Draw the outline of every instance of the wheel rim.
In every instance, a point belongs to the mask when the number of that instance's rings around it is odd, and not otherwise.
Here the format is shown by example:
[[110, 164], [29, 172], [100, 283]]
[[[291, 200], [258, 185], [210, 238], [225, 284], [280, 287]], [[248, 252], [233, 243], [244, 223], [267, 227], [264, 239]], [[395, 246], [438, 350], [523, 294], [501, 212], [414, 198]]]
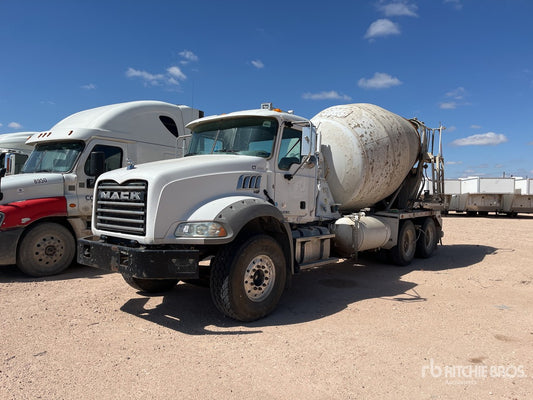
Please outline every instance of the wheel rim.
[[252, 301], [259, 302], [267, 298], [273, 288], [275, 280], [275, 270], [274, 263], [271, 258], [265, 255], [260, 255], [252, 259], [246, 269], [244, 277], [244, 287], [247, 297]]
[[47, 265], [56, 263], [60, 260], [64, 253], [64, 248], [63, 243], [60, 238], [53, 236], [43, 237], [40, 241], [36, 243], [34, 247], [33, 258], [35, 261], [42, 265]]

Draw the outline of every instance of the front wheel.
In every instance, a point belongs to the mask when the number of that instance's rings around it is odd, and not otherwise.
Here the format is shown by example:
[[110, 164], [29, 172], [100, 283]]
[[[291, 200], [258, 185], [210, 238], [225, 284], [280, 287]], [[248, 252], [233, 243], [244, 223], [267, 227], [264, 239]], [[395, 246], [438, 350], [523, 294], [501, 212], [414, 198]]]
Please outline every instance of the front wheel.
[[400, 227], [397, 244], [391, 250], [392, 261], [399, 266], [406, 266], [410, 264], [414, 257], [416, 248], [416, 231], [413, 222], [409, 220], [404, 220]]
[[28, 275], [38, 277], [58, 274], [70, 266], [74, 259], [75, 253], [75, 241], [71, 232], [65, 227], [57, 223], [45, 222], [29, 228], [29, 230], [22, 238], [18, 249], [17, 260], [17, 265], [20, 270]]
[[169, 291], [177, 284], [178, 280], [176, 279], [149, 279], [132, 277], [128, 275], [122, 275], [123, 279], [132, 287], [140, 291], [148, 293], [161, 293]]
[[251, 237], [244, 241], [223, 248], [213, 260], [210, 281], [211, 296], [217, 308], [228, 317], [241, 321], [252, 321], [264, 317], [275, 309], [283, 292], [286, 279], [286, 263], [282, 248], [276, 240], [267, 235], [260, 234]]

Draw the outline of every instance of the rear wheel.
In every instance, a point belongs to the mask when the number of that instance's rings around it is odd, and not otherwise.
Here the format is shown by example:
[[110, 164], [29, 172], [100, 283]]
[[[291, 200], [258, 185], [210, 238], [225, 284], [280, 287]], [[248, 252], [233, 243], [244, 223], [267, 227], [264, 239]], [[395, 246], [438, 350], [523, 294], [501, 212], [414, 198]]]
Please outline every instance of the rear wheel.
[[210, 286], [212, 298], [217, 308], [227, 316], [240, 321], [252, 321], [265, 316], [275, 309], [283, 292], [286, 279], [286, 262], [281, 246], [276, 240], [269, 236], [260, 234], [251, 237], [244, 241], [225, 248], [215, 257], [212, 263]]
[[149, 293], [160, 293], [170, 291], [177, 284], [178, 280], [176, 279], [148, 279], [132, 277], [128, 275], [122, 275], [123, 279], [132, 287], [138, 290]]
[[416, 255], [421, 258], [426, 258], [430, 257], [435, 250], [439, 239], [439, 236], [437, 228], [433, 218], [427, 217], [424, 221], [421, 227], [421, 231], [416, 244]]
[[405, 220], [400, 226], [397, 245], [392, 248], [390, 253], [393, 261], [396, 265], [401, 266], [405, 266], [410, 264], [414, 257], [416, 249], [416, 231], [413, 222], [409, 220]]
[[71, 265], [74, 259], [75, 253], [75, 241], [73, 236], [67, 228], [57, 223], [48, 222], [41, 223], [31, 228], [22, 238], [18, 249], [17, 260], [17, 265], [19, 269], [28, 275], [37, 277], [57, 274], [61, 272]]

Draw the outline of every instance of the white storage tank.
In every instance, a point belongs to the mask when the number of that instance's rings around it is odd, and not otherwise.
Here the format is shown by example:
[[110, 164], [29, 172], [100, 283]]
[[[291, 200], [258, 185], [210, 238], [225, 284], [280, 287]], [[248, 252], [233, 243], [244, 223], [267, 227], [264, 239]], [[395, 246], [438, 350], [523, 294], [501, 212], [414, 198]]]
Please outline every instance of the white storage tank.
[[375, 105], [369, 104], [349, 104], [330, 107], [320, 112], [311, 120], [321, 136], [321, 149], [324, 156], [327, 180], [335, 201], [341, 204], [342, 211], [352, 211], [371, 206], [391, 195], [401, 184], [416, 161], [420, 150], [420, 137], [414, 125], [402, 117]]

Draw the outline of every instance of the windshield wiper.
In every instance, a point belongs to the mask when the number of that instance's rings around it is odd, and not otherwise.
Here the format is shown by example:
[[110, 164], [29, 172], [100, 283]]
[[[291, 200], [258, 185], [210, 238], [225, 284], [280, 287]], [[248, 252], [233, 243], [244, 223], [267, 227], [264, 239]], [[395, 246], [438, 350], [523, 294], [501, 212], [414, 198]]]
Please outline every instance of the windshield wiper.
[[240, 152], [238, 150], [228, 149], [219, 149], [221, 150], [216, 150], [213, 152], [218, 153], [236, 153]]

